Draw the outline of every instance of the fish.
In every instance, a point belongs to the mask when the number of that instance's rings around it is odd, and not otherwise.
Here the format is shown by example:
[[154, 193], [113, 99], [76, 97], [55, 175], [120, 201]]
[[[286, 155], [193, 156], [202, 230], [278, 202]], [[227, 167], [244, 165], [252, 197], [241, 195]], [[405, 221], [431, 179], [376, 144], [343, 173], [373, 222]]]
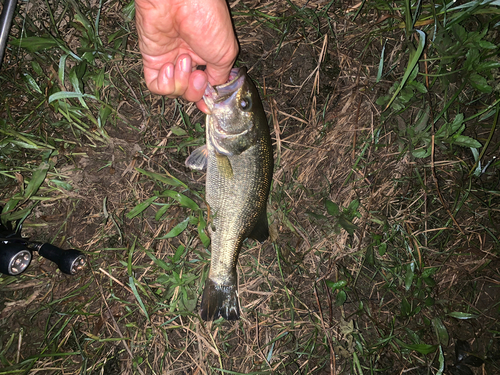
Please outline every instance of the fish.
[[206, 321], [215, 320], [221, 317], [227, 320], [239, 320], [241, 311], [238, 292], [237, 261], [243, 242], [248, 237], [263, 243], [269, 236], [267, 213], [267, 203], [273, 173], [274, 161], [270, 130], [258, 91], [247, 73], [246, 68], [232, 68], [227, 83], [215, 86], [207, 85], [203, 98], [210, 112], [206, 118], [206, 145], [195, 149], [186, 160], [186, 166], [195, 170], [206, 170], [206, 191], [205, 198], [209, 208], [209, 232], [211, 239], [211, 261], [209, 273], [205, 283], [200, 306], [200, 317]]

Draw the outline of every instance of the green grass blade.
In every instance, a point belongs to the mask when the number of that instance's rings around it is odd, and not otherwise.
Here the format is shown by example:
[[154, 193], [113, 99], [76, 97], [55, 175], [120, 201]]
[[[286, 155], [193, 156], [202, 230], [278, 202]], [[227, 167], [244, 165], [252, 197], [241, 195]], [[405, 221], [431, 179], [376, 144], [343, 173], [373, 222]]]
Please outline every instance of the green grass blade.
[[29, 199], [32, 195], [36, 193], [41, 185], [45, 179], [50, 166], [47, 162], [42, 162], [39, 167], [35, 170], [29, 183], [24, 193], [24, 198]]
[[129, 285], [135, 297], [138, 302], [141, 309], [145, 315], [147, 320], [150, 321], [149, 315], [145, 306], [137, 290], [135, 283], [136, 281], [134, 277], [133, 276], [129, 276]]
[[179, 187], [188, 188], [186, 184], [171, 175], [166, 176], [163, 174], [156, 173], [154, 172], [146, 171], [140, 168], [135, 168], [138, 172], [146, 176], [161, 182], [167, 185], [170, 185], [175, 187]]
[[200, 209], [199, 205], [190, 198], [178, 192], [171, 190], [166, 190], [162, 192], [161, 196], [164, 197], [169, 197], [177, 201], [181, 206], [186, 207], [192, 210], [196, 211]]
[[415, 30], [419, 35], [419, 41], [417, 49], [411, 56], [409, 62], [402, 80], [389, 102], [385, 107], [384, 111], [388, 109], [396, 97], [403, 88], [405, 86], [406, 82], [412, 73], [414, 69], [417, 69], [417, 65], [426, 43], [426, 36], [424, 32], [420, 30]]
[[129, 220], [135, 217], [141, 213], [151, 205], [151, 204], [159, 197], [155, 195], [147, 199], [134, 207], [126, 216]]

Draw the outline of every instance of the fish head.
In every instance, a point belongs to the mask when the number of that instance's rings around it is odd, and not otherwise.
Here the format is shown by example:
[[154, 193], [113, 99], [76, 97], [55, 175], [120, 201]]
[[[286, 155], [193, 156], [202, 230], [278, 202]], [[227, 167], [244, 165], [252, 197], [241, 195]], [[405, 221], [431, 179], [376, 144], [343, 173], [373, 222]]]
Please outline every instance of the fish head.
[[207, 139], [209, 147], [214, 147], [217, 153], [228, 156], [238, 155], [256, 143], [262, 130], [260, 124], [264, 121], [267, 127], [267, 123], [258, 92], [248, 75], [245, 68], [233, 68], [227, 83], [216, 86], [208, 85], [203, 98], [210, 112], [207, 118]]

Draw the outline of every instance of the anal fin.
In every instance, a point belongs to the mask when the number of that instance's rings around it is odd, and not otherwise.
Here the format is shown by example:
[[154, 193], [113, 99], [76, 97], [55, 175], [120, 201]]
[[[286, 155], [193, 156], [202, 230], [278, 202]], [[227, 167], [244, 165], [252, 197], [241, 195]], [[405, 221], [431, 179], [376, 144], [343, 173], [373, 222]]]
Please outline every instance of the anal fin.
[[263, 242], [269, 237], [269, 230], [267, 216], [267, 210], [265, 206], [261, 214], [260, 214], [256, 224], [252, 230], [252, 231], [248, 237], [258, 241], [262, 243]]

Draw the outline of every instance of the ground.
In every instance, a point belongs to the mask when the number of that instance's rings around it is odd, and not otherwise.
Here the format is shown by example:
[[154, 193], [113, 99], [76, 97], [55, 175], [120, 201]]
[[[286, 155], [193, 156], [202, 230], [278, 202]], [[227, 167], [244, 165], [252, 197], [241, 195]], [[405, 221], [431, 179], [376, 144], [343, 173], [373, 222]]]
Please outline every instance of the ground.
[[[0, 201], [3, 206], [20, 193], [15, 210], [30, 212], [23, 225], [23, 236], [83, 251], [89, 260], [84, 271], [72, 277], [59, 272], [56, 265], [38, 256], [22, 276], [0, 276], [0, 374], [28, 373], [73, 374], [200, 374], [219, 373], [356, 374], [367, 373], [394, 374], [496, 374], [500, 360], [499, 192], [500, 164], [496, 161], [479, 178], [467, 176], [475, 162], [470, 149], [437, 142], [431, 157], [418, 158], [411, 151], [424, 147], [410, 131], [430, 102], [435, 115], [444, 107], [440, 100], [458, 90], [459, 82], [450, 82], [450, 92], [437, 84], [429, 102], [425, 97], [405, 112], [388, 114], [377, 102], [403, 74], [408, 63], [399, 13], [370, 8], [354, 17], [360, 3], [318, 1], [237, 1], [230, 3], [241, 50], [237, 65], [246, 66], [261, 93], [273, 140], [275, 167], [268, 209], [271, 237], [262, 244], [247, 239], [239, 259], [239, 293], [243, 310], [240, 322], [201, 322], [198, 313], [200, 296], [209, 267], [210, 253], [205, 244], [204, 173], [189, 171], [183, 163], [189, 152], [204, 143], [204, 117], [192, 103], [167, 99], [149, 93], [143, 80], [134, 24], [127, 12], [127, 4], [118, 1], [70, 3], [75, 9], [39, 2], [22, 4], [11, 34], [17, 37], [24, 26], [30, 35], [57, 35], [73, 52], [106, 51], [109, 57], [92, 57], [84, 64], [69, 57], [61, 63], [60, 48], [27, 50], [9, 47], [1, 76], [6, 89], [2, 96]], [[498, 151], [499, 137], [493, 125], [479, 122], [463, 133], [483, 143], [493, 133], [484, 160], [491, 160]], [[92, 98], [48, 100], [56, 91], [74, 91], [74, 78]], [[50, 166], [39, 190], [30, 197], [23, 195], [42, 162]], [[465, 118], [483, 110], [485, 100], [465, 108]], [[376, 77], [383, 48], [389, 73]], [[90, 34], [99, 19], [101, 44]], [[38, 95], [25, 73], [35, 77]], [[23, 147], [27, 139], [35, 143], [34, 147]], [[61, 81], [61, 64], [67, 77]]]

